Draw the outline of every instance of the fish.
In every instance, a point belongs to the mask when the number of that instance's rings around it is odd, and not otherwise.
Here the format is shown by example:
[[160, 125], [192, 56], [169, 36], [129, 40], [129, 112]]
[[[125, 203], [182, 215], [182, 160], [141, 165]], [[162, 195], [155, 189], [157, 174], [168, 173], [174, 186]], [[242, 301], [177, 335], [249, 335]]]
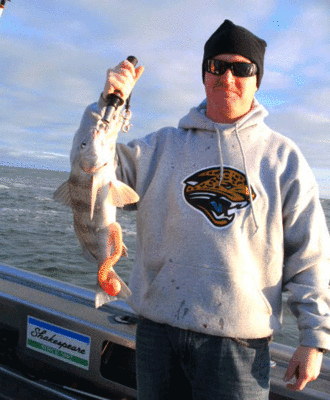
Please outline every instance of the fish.
[[109, 140], [108, 126], [102, 122], [99, 115], [92, 113], [95, 128], [85, 133], [80, 131], [74, 140], [71, 155], [71, 170], [69, 179], [60, 186], [54, 193], [53, 198], [64, 205], [71, 207], [73, 214], [73, 223], [75, 232], [83, 252], [84, 257], [91, 262], [97, 263], [98, 269], [98, 275], [95, 299], [95, 309], [108, 302], [118, 298], [124, 299], [131, 295], [130, 290], [115, 271], [113, 267], [122, 256], [127, 256], [127, 249], [124, 243], [121, 226], [116, 220], [116, 208], [139, 202], [139, 195], [130, 187], [116, 178], [114, 163], [114, 141]]

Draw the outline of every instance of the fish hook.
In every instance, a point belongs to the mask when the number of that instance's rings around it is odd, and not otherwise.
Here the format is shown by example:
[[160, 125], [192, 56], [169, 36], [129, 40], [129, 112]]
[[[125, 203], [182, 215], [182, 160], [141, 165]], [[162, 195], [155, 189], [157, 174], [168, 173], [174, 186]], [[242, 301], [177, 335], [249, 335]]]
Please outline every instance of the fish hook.
[[125, 109], [121, 114], [122, 117], [124, 121], [123, 122], [122, 128], [121, 128], [124, 133], [127, 133], [132, 126], [133, 126], [130, 122], [132, 115], [132, 114], [129, 108], [125, 108]]

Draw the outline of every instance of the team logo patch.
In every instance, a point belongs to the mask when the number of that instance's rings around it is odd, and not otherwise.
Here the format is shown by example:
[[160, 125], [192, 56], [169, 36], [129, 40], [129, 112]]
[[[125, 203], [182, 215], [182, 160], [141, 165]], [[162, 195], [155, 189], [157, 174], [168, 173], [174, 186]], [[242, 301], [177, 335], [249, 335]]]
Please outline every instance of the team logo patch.
[[[223, 174], [223, 179], [219, 186], [220, 172], [220, 167], [213, 167], [202, 170], [195, 173], [184, 180], [184, 197], [188, 204], [203, 213], [210, 222], [217, 227], [224, 227], [232, 223], [238, 210], [248, 207], [250, 203], [250, 199], [246, 176], [241, 172], [232, 168], [224, 167]], [[254, 200], [257, 196], [251, 186], [251, 198]]]

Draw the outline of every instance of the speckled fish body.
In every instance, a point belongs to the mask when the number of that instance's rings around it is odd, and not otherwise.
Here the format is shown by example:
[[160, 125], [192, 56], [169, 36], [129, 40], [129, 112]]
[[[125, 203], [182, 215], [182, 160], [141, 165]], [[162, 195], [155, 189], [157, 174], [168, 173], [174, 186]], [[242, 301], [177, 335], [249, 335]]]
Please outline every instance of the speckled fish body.
[[[122, 255], [126, 255], [126, 248], [123, 242], [121, 227], [116, 221], [116, 208], [138, 201], [139, 197], [131, 188], [116, 179], [113, 161], [113, 152], [105, 130], [101, 123], [98, 128], [84, 136], [81, 140], [76, 142], [77, 148], [73, 148], [73, 156], [71, 160], [71, 171], [69, 180], [60, 186], [54, 194], [54, 198], [64, 204], [71, 206], [73, 213], [74, 228], [84, 255], [89, 261], [96, 262], [99, 268], [95, 304], [96, 308], [117, 298], [126, 298], [131, 294], [129, 289], [113, 269], [113, 265], [119, 260]], [[115, 297], [111, 286], [112, 282], [116, 283], [116, 279], [119, 283], [120, 292]], [[107, 290], [107, 294], [103, 289]]]

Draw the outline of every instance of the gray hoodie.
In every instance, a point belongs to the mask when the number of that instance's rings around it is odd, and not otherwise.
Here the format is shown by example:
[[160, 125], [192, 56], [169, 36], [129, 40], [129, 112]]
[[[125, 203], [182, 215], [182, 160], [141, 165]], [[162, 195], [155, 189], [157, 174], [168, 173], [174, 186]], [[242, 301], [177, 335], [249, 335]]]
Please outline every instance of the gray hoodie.
[[[306, 161], [297, 147], [291, 140], [271, 130], [264, 122], [267, 112], [255, 99], [252, 111], [234, 124], [216, 124], [205, 116], [206, 101], [181, 119], [178, 128], [169, 127], [125, 145], [118, 143], [116, 153], [117, 177], [134, 188], [141, 198], [137, 206], [137, 253], [130, 279], [131, 297], [128, 302], [138, 314], [154, 321], [213, 335], [241, 338], [259, 338], [271, 335], [280, 328], [282, 317], [282, 291], [290, 291], [289, 306], [298, 319], [301, 345], [330, 349], [329, 284], [330, 276], [329, 257], [330, 241], [315, 179]], [[93, 110], [102, 115], [105, 103], [101, 100], [87, 110], [86, 116]], [[86, 119], [80, 129], [89, 124]]]

